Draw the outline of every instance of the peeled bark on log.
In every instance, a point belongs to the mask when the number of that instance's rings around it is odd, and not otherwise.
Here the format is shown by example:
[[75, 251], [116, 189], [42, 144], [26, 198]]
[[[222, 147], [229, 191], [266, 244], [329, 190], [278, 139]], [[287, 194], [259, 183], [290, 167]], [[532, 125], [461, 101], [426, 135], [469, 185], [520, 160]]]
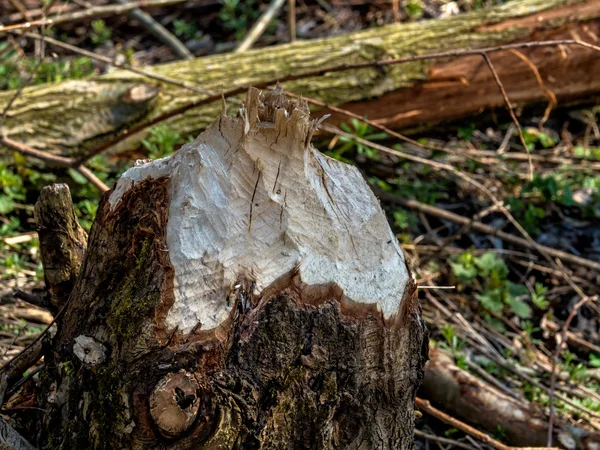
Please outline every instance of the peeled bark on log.
[[[152, 72], [217, 92], [226, 87], [253, 85], [278, 78], [347, 63], [372, 61], [412, 55], [546, 39], [582, 39], [596, 44], [600, 33], [600, 3], [596, 1], [542, 0], [523, 0], [446, 19], [385, 26], [347, 35], [255, 50], [240, 54], [218, 55], [146, 68]], [[8, 137], [36, 148], [71, 156], [85, 153], [136, 123], [150, 119], [204, 97], [198, 93], [123, 71], [117, 71], [100, 77], [27, 88], [15, 103], [3, 122], [3, 132]], [[504, 101], [490, 71], [479, 55], [439, 61], [420, 61], [392, 66], [367, 68], [334, 73], [285, 83], [283, 87], [296, 93], [350, 109], [392, 127], [403, 128], [461, 118], [493, 107], [504, 107]], [[593, 50], [570, 46], [524, 49], [520, 51], [538, 68], [545, 86], [555, 94], [559, 101], [583, 97], [587, 101], [600, 91], [600, 60]], [[547, 94], [540, 86], [530, 66], [513, 53], [505, 51], [490, 56], [514, 105], [548, 101]], [[220, 105], [219, 101], [189, 111], [168, 121], [169, 126], [185, 134], [197, 134], [218, 116]], [[145, 85], [153, 95], [140, 99], [133, 98], [131, 94], [139, 84]], [[0, 93], [0, 106], [5, 105], [13, 95], [11, 91]], [[333, 122], [347, 119], [334, 115]]]
[[[434, 348], [429, 351], [430, 359], [426, 365], [426, 370], [421, 393], [434, 404], [439, 406], [449, 413], [490, 433], [495, 433], [501, 426], [508, 443], [522, 447], [543, 447], [547, 446], [548, 420], [535, 405], [518, 401], [456, 366], [448, 355]], [[596, 450], [600, 444], [600, 434], [588, 431], [568, 424], [555, 422], [553, 433], [554, 444], [568, 450]]]
[[414, 282], [398, 244], [373, 193], [355, 168], [325, 157], [309, 143], [318, 121], [310, 121], [306, 103], [289, 103], [280, 91], [261, 95], [252, 89], [238, 119], [223, 115], [199, 137], [172, 157], [138, 164], [126, 173], [100, 203], [82, 270], [47, 358], [36, 400], [45, 411], [41, 443], [46, 448], [115, 448], [226, 449], [231, 448], [410, 449], [413, 441], [414, 397], [423, 374], [427, 342]]

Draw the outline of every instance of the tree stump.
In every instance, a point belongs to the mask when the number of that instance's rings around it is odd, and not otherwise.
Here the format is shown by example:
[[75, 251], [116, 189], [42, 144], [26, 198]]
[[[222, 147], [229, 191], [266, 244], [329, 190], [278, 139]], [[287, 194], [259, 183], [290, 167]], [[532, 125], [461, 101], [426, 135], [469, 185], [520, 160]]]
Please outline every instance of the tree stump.
[[37, 388], [37, 404], [46, 410], [41, 435], [21, 430], [31, 442], [45, 448], [252, 449], [409, 449], [413, 444], [414, 397], [423, 375], [427, 340], [414, 282], [398, 244], [375, 197], [357, 169], [320, 154], [309, 142], [319, 121], [311, 121], [306, 103], [288, 101], [280, 90], [263, 94], [252, 88], [237, 118], [223, 115], [199, 137], [171, 157], [138, 164], [125, 173], [100, 204], [81, 271], [58, 327]]

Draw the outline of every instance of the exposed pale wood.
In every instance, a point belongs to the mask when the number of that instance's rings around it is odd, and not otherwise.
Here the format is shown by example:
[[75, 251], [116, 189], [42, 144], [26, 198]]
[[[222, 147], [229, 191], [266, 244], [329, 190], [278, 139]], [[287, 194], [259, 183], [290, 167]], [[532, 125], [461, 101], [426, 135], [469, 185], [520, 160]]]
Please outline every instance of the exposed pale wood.
[[82, 269], [45, 360], [37, 400], [48, 415], [41, 426], [42, 441], [52, 448], [145, 448], [149, 449], [312, 448], [411, 449], [413, 440], [414, 402], [427, 352], [425, 327], [421, 319], [416, 286], [378, 201], [357, 169], [321, 155], [309, 142], [319, 122], [310, 119], [306, 103], [289, 101], [281, 91], [262, 93], [252, 89], [238, 118], [222, 115], [212, 127], [171, 157], [150, 162], [141, 161], [125, 173], [99, 206]]
[[[569, 2], [565, 0], [524, 0], [488, 9], [440, 20], [385, 26], [348, 35], [255, 50], [234, 55], [218, 55], [154, 67], [152, 72], [217, 92], [225, 87], [242, 86], [345, 63], [370, 61], [472, 47], [482, 47], [535, 39], [570, 38], [577, 37], [595, 43], [600, 32], [600, 1]], [[70, 155], [83, 153], [128, 127], [205, 97], [203, 94], [120, 71], [88, 80], [70, 81], [50, 86], [43, 85], [28, 89], [16, 103], [3, 124], [6, 136], [38, 148]], [[341, 105], [391, 126], [403, 128], [472, 115], [492, 107], [502, 107], [503, 100], [490, 72], [479, 55], [443, 61], [420, 61], [394, 66], [340, 72], [286, 83], [285, 89], [337, 105]], [[584, 97], [587, 101], [600, 90], [600, 79], [593, 74], [600, 72], [600, 59], [593, 50], [571, 47], [530, 49], [521, 51], [537, 68], [546, 87], [561, 101]], [[546, 94], [528, 64], [507, 50], [490, 56], [513, 104], [547, 102]], [[220, 100], [168, 120], [169, 125], [184, 134], [196, 134], [214, 120], [220, 109]], [[123, 102], [127, 91], [140, 82], [160, 87], [160, 93], [151, 101], [134, 105]], [[0, 105], [7, 102], [12, 92], [0, 93]], [[334, 122], [343, 119], [334, 115]]]

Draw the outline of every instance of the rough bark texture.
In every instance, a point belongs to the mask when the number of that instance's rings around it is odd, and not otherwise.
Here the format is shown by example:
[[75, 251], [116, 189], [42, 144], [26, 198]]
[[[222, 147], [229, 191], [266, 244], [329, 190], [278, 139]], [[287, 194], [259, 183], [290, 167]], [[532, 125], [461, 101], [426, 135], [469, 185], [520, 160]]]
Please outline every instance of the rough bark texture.
[[[577, 38], [596, 44], [600, 33], [600, 5], [597, 1], [524, 0], [446, 19], [381, 27], [343, 36], [260, 49], [233, 55], [219, 55], [147, 68], [152, 72], [218, 92], [224, 87], [243, 86], [344, 63], [359, 62], [540, 39]], [[108, 75], [90, 79], [28, 88], [16, 102], [3, 122], [3, 132], [9, 137], [37, 148], [68, 155], [81, 154], [137, 123], [204, 97], [197, 93], [123, 71], [116, 71]], [[399, 65], [342, 72], [286, 83], [285, 89], [337, 105], [344, 105], [373, 119], [379, 119], [390, 126], [402, 128], [477, 114], [486, 108], [503, 107], [503, 100], [488, 68], [480, 56], [437, 61], [422, 61]], [[600, 60], [591, 49], [547, 47], [520, 51], [538, 68], [545, 86], [561, 100], [585, 97], [586, 101], [600, 90], [600, 79], [594, 75], [600, 71]], [[492, 54], [492, 59], [513, 103], [548, 102], [547, 93], [540, 87], [530, 66], [513, 53], [505, 52]], [[219, 101], [170, 119], [169, 125], [185, 135], [199, 132], [214, 120], [220, 109]], [[161, 90], [150, 98], [132, 101], [130, 93], [140, 82]], [[0, 105], [5, 104], [14, 92], [0, 93]]]
[[64, 305], [73, 289], [82, 264], [87, 244], [87, 234], [79, 225], [72, 202], [69, 187], [65, 184], [56, 184], [42, 189], [39, 199], [35, 206], [35, 215], [36, 225], [40, 241], [40, 251], [45, 277], [46, 285], [55, 314]]
[[[422, 377], [427, 345], [414, 283], [388, 226], [376, 199], [355, 169], [317, 155], [309, 141], [317, 122], [309, 122], [306, 105], [288, 103], [280, 92], [260, 97], [252, 90], [239, 118], [224, 117], [171, 158], [138, 165], [125, 174], [114, 190], [106, 194], [99, 207], [81, 273], [59, 326], [37, 387], [36, 405], [44, 409], [42, 430], [24, 421], [18, 431], [42, 448], [299, 449], [409, 449], [412, 445], [415, 394]], [[364, 291], [355, 289], [365, 273], [378, 274], [380, 268], [395, 278], [400, 298], [379, 298], [388, 280], [374, 278]], [[175, 242], [184, 239], [188, 256], [205, 243], [202, 234], [212, 232], [211, 245], [195, 259], [177, 262]], [[324, 275], [330, 282], [307, 284], [315, 264], [328, 267], [327, 257], [343, 256]], [[301, 233], [292, 225], [295, 219], [318, 227], [317, 218], [325, 225], [322, 243], [306, 229]], [[182, 218], [193, 217], [201, 226], [189, 236]], [[197, 323], [190, 328], [184, 308], [193, 308]], [[182, 278], [182, 273], [200, 263], [195, 277]], [[280, 252], [297, 257], [288, 270]], [[221, 286], [230, 286], [227, 295], [212, 299]], [[362, 268], [349, 277], [344, 268], [349, 264]], [[186, 190], [187, 203], [180, 207], [178, 192]], [[354, 229], [362, 229], [363, 240], [353, 241]], [[237, 255], [232, 259], [213, 261], [232, 252]], [[358, 295], [363, 292], [372, 292], [372, 302]], [[230, 285], [227, 278], [234, 269], [237, 279]], [[211, 213], [214, 206], [221, 208], [218, 217]], [[368, 266], [370, 255], [376, 255], [373, 266]], [[356, 206], [364, 213], [350, 215]], [[228, 238], [222, 243], [217, 232]], [[255, 260], [246, 256], [253, 249]]]

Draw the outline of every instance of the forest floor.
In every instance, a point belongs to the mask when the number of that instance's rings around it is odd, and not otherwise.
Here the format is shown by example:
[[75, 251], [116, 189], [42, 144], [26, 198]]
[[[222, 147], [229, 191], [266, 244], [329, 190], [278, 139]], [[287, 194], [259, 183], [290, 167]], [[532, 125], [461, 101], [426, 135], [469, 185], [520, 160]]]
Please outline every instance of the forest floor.
[[[389, 156], [350, 137], [316, 136], [314, 144], [326, 154], [357, 166], [377, 193], [422, 288], [419, 296], [431, 334], [431, 344], [451, 355], [457, 366], [480, 378], [491, 378], [521, 401], [537, 405], [545, 414], [555, 414], [561, 421], [591, 430], [600, 430], [600, 304], [597, 299], [600, 270], [543, 256], [531, 245], [515, 245], [474, 225], [480, 223], [516, 236], [520, 234], [501, 209], [471, 185], [435, 168]], [[528, 149], [524, 148], [506, 110], [433, 129], [412, 138], [432, 146], [470, 150], [464, 157], [413, 147], [353, 119], [342, 128], [356, 137], [450, 164], [490, 190], [539, 244], [598, 263], [600, 259], [600, 164], [600, 133], [597, 107], [555, 109], [545, 121], [544, 110], [516, 111]], [[16, 153], [0, 155], [0, 364], [7, 362], [33, 340], [52, 320], [52, 314], [14, 297], [14, 292], [43, 293], [44, 283], [32, 208], [43, 186], [60, 181], [69, 184], [80, 223], [89, 232], [101, 193], [75, 170], [41, 168]], [[313, 39], [401, 21], [429, 20], [497, 4], [487, 0], [410, 0], [401, 2], [349, 0], [303, 0], [296, 2], [297, 39]], [[182, 41], [195, 56], [229, 52], [241, 41], [269, 2], [228, 0], [190, 0], [175, 6], [150, 9], [152, 16]], [[140, 67], [179, 59], [169, 48], [155, 40], [139, 23], [124, 15], [64, 24], [48, 31], [57, 39]], [[41, 49], [25, 40], [0, 40], [0, 90], [15, 89], [26, 84], [47, 83], [108, 72], [110, 66], [67, 52], [48, 52], [41, 65], [37, 62]], [[456, 428], [424, 414], [417, 422], [419, 448], [465, 446], [470, 448], [487, 447]], [[176, 131], [157, 125], [140, 144], [139, 155], [154, 158], [169, 155], [194, 136], [182, 136]], [[31, 12], [44, 8], [86, 8], [86, 1], [50, 2], [0, 0], [0, 23], [6, 25], [23, 21], [16, 4]], [[108, 187], [134, 162], [127, 156], [100, 156], [93, 159], [91, 168]], [[289, 41], [284, 7], [255, 46], [274, 45]], [[557, 336], [568, 329], [567, 345], [557, 346]], [[530, 171], [525, 153], [539, 155]], [[514, 156], [504, 159], [488, 157], [491, 151]], [[500, 425], [493, 437], [502, 442], [504, 431]], [[590, 297], [580, 303], [579, 289]], [[468, 220], [458, 224], [456, 215]], [[549, 413], [552, 396], [555, 410]], [[94, 6], [110, 3], [96, 0]], [[450, 441], [435, 442], [436, 436]]]

